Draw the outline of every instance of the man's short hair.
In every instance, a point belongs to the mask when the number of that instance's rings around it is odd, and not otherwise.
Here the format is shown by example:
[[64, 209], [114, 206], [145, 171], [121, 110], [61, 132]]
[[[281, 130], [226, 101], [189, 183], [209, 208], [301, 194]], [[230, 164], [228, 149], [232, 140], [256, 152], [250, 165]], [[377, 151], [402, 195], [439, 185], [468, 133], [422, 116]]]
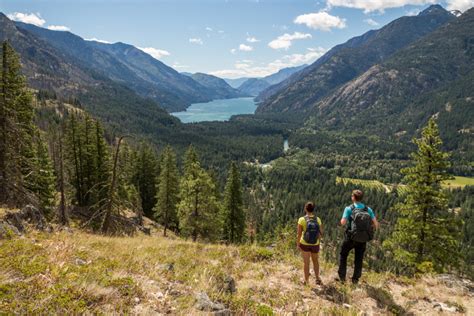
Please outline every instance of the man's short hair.
[[364, 194], [362, 190], [354, 190], [353, 189], [352, 194], [354, 197], [356, 201], [360, 201], [364, 198], [363, 197]]

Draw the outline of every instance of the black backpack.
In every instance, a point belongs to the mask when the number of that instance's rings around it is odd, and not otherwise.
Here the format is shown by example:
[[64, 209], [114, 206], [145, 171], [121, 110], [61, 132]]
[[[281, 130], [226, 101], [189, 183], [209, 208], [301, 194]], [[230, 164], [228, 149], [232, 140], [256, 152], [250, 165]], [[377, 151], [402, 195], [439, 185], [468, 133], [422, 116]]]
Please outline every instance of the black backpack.
[[312, 217], [310, 217], [307, 215], [304, 217], [306, 221], [306, 229], [303, 237], [304, 241], [305, 241], [310, 244], [316, 244], [318, 239], [320, 235], [320, 229], [318, 221], [316, 216]]
[[360, 242], [367, 242], [372, 240], [374, 236], [374, 231], [371, 217], [366, 206], [363, 208], [356, 208], [355, 205], [351, 205], [351, 210], [352, 212], [348, 229], [348, 234], [349, 238], [353, 241]]

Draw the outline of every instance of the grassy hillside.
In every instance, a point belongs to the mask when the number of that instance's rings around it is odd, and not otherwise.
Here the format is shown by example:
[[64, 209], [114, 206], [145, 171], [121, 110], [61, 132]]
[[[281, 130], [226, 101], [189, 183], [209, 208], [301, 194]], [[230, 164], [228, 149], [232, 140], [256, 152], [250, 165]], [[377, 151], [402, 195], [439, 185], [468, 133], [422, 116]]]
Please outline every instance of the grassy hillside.
[[[299, 257], [288, 251], [283, 251], [284, 245], [280, 243], [273, 249], [245, 246], [210, 245], [157, 236], [138, 236], [130, 238], [104, 237], [77, 231], [71, 232], [64, 231], [49, 234], [41, 233], [31, 233], [25, 237], [0, 240], [0, 312], [25, 314], [123, 313], [144, 314], [167, 313], [185, 315], [205, 314], [196, 302], [196, 294], [205, 292], [213, 302], [223, 304], [227, 310], [221, 311], [221, 315], [228, 313], [265, 315], [290, 313], [317, 315], [356, 315], [362, 312], [381, 314], [403, 314], [409, 312], [417, 314], [436, 314], [436, 304], [468, 314], [474, 310], [474, 298], [462, 283], [447, 277], [427, 277], [416, 279], [401, 278], [388, 274], [365, 273], [360, 287], [334, 284], [335, 269], [330, 264], [322, 263], [323, 287], [300, 285], [302, 263]], [[232, 287], [229, 276], [235, 280], [236, 292], [231, 294]]]
[[465, 177], [455, 176], [453, 180], [449, 180], [444, 182], [444, 185], [451, 188], [463, 188], [466, 186], [474, 186], [474, 178], [470, 177]]

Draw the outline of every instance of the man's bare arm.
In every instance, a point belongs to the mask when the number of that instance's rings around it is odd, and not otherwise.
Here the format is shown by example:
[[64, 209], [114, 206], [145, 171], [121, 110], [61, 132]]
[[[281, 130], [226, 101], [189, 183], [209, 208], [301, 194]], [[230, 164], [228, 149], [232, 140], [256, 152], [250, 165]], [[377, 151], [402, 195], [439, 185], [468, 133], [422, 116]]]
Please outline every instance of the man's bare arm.
[[372, 220], [373, 226], [375, 230], [378, 230], [379, 228], [379, 224], [376, 218], [374, 217]]

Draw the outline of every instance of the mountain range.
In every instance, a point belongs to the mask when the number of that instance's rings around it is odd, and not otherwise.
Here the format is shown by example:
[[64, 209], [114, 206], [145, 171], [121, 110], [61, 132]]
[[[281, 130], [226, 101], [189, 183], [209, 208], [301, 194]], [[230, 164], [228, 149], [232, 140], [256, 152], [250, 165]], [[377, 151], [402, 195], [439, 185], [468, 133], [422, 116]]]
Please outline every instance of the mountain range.
[[246, 94], [253, 96], [257, 96], [261, 92], [270, 86], [275, 85], [283, 81], [295, 73], [303, 69], [308, 66], [305, 64], [300, 66], [284, 68], [273, 74], [266, 76], [262, 78], [249, 78], [225, 79], [228, 84]]
[[[80, 37], [69, 32], [54, 31], [28, 24], [18, 22], [14, 23], [18, 28], [26, 31], [42, 39], [55, 48], [72, 57], [83, 66], [91, 68], [112, 80], [126, 85], [142, 97], [149, 98], [159, 103], [161, 107], [169, 111], [183, 110], [191, 104], [198, 102], [206, 102], [224, 97], [221, 90], [215, 90], [210, 86], [203, 85], [189, 77], [179, 73], [177, 71], [139, 49], [131, 45], [119, 42], [112, 44], [84, 40]], [[231, 91], [230, 86], [226, 95], [233, 97], [240, 95], [238, 91]]]
[[[4, 14], [0, 13], [0, 41], [8, 40], [21, 57], [22, 69], [27, 79], [29, 86], [35, 89], [53, 92], [63, 100], [75, 99], [85, 109], [113, 130], [117, 129], [128, 132], [141, 133], [151, 129], [158, 132], [172, 125], [180, 124], [179, 120], [171, 116], [154, 101], [139, 95], [125, 84], [113, 80], [105, 74], [102, 69], [94, 67], [83, 60], [79, 59], [72, 55], [73, 48], [64, 50], [27, 30], [26, 26], [15, 23], [7, 18]], [[90, 50], [86, 47], [86, 52], [91, 54], [90, 58], [103, 58], [103, 63], [111, 65], [116, 62], [112, 55], [102, 53], [98, 49]], [[83, 40], [69, 33], [63, 32], [57, 32], [59, 38], [65, 36], [73, 40], [69, 43], [79, 50], [83, 47]], [[128, 68], [119, 62], [116, 67], [124, 71]]]
[[[466, 150], [472, 146], [474, 128], [474, 9], [470, 9], [456, 19], [452, 19], [431, 33], [400, 50], [384, 61], [376, 64], [357, 77], [340, 86], [334, 91], [312, 105], [311, 115], [316, 121], [329, 127], [344, 128], [363, 128], [367, 121], [371, 121], [370, 128], [390, 133], [398, 133], [416, 129], [431, 116], [436, 116], [441, 129], [450, 134], [449, 146], [455, 146], [460, 137], [465, 139]], [[421, 15], [431, 14], [426, 12]]]
[[232, 98], [245, 97], [249, 96], [249, 95], [241, 91], [230, 86], [225, 80], [212, 75], [207, 74], [203, 73], [197, 73], [189, 75], [191, 78], [200, 84], [214, 91], [214, 99], [225, 99]]
[[372, 30], [333, 48], [311, 65], [285, 69], [273, 75], [262, 78], [248, 78], [236, 89], [226, 80], [202, 73], [189, 74], [179, 73], [135, 47], [124, 43], [107, 44], [84, 40], [72, 33], [52, 31], [12, 21], [0, 13], [0, 40], [9, 40], [21, 56], [25, 74], [31, 87], [55, 92], [60, 97], [78, 99], [85, 109], [109, 125], [135, 132], [165, 133], [167, 126], [178, 126], [181, 122], [165, 112], [183, 110], [191, 103], [226, 98], [254, 95], [264, 89], [258, 96], [257, 120], [259, 115], [278, 119], [293, 114], [307, 127], [348, 131], [361, 130], [375, 132], [381, 135], [412, 135], [430, 116], [437, 115], [441, 132], [449, 134], [450, 147], [471, 152], [474, 116], [472, 103], [474, 99], [474, 8], [457, 17], [440, 6], [434, 4], [416, 16], [406, 16], [395, 20], [378, 30]]
[[259, 105], [257, 112], [307, 111], [313, 108], [319, 101], [337, 88], [362, 74], [373, 66], [386, 60], [396, 52], [435, 30], [446, 23], [455, 19], [455, 16], [438, 5], [432, 5], [416, 16], [405, 16], [395, 20], [378, 30], [372, 30], [360, 36], [351, 39], [345, 43], [334, 47], [314, 63], [275, 86], [271, 86], [260, 94], [257, 99]]

